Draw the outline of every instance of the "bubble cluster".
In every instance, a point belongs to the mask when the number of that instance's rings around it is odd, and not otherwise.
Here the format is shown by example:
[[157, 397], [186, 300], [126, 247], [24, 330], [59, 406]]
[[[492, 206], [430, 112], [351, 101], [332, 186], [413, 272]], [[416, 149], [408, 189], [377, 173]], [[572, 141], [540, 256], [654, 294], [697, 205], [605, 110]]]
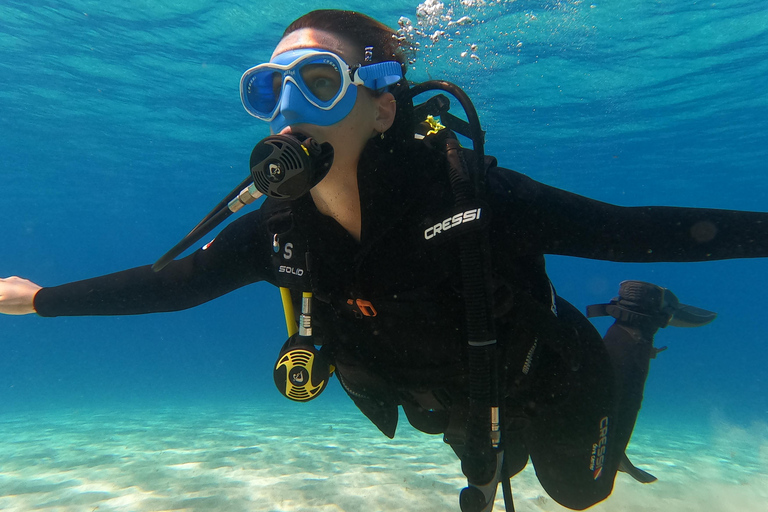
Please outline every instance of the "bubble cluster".
[[425, 0], [416, 7], [415, 19], [403, 15], [398, 22], [400, 37], [409, 41], [408, 47], [412, 50], [410, 62], [412, 69], [416, 71], [416, 56], [422, 69], [429, 74], [434, 71], [442, 76], [459, 75], [478, 69], [489, 71], [496, 69], [498, 65], [511, 63], [519, 65], [537, 61], [541, 54], [563, 46], [563, 38], [570, 38], [575, 35], [569, 28], [578, 23], [582, 0], [555, 0], [547, 2], [523, 0]]
[[472, 26], [475, 22], [473, 15], [465, 10], [469, 8], [476, 8], [485, 4], [485, 0], [462, 0], [455, 5], [447, 5], [439, 0], [426, 0], [416, 8], [416, 23], [404, 16], [399, 19], [399, 33], [413, 42], [413, 49], [435, 49], [442, 51], [458, 48], [452, 56], [479, 58], [475, 53], [479, 45], [475, 42], [470, 42], [461, 37], [463, 28]]

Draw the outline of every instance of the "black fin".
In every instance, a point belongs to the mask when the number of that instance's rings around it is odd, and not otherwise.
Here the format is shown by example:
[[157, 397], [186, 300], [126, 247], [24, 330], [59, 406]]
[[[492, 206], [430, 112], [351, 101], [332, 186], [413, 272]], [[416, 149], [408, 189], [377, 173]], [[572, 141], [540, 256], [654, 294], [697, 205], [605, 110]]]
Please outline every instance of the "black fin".
[[696, 327], [708, 324], [716, 318], [717, 313], [692, 306], [680, 304], [674, 309], [673, 315], [669, 322], [669, 326], [682, 327]]
[[620, 462], [618, 470], [628, 474], [637, 481], [645, 484], [657, 481], [657, 478], [649, 473], [634, 466], [625, 453], [624, 453]]
[[680, 303], [674, 293], [667, 289], [650, 283], [639, 281], [623, 281], [620, 285], [619, 296], [612, 299], [610, 303], [587, 306], [587, 317], [606, 316], [611, 316], [622, 322], [645, 322], [652, 321], [658, 329], [669, 325], [677, 327], [699, 327], [710, 323], [717, 317], [716, 313], [696, 307]]

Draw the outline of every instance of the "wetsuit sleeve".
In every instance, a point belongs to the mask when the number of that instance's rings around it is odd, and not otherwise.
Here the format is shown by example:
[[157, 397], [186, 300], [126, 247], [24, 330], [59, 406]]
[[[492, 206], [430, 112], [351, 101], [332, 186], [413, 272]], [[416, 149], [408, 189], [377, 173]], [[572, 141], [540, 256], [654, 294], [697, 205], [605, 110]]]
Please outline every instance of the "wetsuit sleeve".
[[59, 286], [40, 289], [35, 298], [35, 308], [40, 316], [128, 315], [181, 310], [201, 304], [248, 284], [267, 278], [270, 271], [269, 255], [265, 241], [268, 234], [259, 228], [259, 211], [240, 218], [222, 231], [210, 245], [180, 260], [172, 262], [156, 274], [149, 265]]
[[506, 251], [515, 254], [554, 254], [623, 262], [684, 262], [768, 256], [768, 213], [711, 209], [654, 206], [644, 207], [622, 207], [590, 199], [536, 182], [518, 173], [499, 168], [489, 170], [490, 201], [494, 215], [493, 234]]

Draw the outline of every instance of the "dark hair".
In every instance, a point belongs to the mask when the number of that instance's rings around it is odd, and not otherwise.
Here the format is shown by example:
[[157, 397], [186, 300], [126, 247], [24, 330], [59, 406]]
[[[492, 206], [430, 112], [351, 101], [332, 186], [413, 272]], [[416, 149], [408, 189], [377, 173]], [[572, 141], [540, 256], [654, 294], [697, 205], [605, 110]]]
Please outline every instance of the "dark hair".
[[406, 71], [410, 46], [397, 32], [380, 22], [364, 14], [355, 11], [323, 9], [312, 11], [302, 16], [290, 24], [283, 33], [283, 37], [299, 29], [308, 28], [321, 30], [335, 34], [346, 39], [358, 49], [360, 56], [364, 55], [366, 47], [373, 47], [371, 62], [398, 61], [403, 65], [403, 74]]

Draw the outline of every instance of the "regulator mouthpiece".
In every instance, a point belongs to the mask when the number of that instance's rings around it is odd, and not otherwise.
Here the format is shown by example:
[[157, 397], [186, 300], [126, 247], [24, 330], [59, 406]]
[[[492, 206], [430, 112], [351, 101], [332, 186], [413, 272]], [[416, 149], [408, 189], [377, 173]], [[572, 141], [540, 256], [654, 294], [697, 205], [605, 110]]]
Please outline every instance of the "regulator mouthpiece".
[[279, 134], [266, 137], [255, 146], [250, 156], [250, 169], [255, 188], [261, 193], [277, 199], [296, 199], [306, 194], [326, 176], [332, 164], [334, 155], [333, 147], [328, 142], [320, 144], [312, 138], [299, 134]]

